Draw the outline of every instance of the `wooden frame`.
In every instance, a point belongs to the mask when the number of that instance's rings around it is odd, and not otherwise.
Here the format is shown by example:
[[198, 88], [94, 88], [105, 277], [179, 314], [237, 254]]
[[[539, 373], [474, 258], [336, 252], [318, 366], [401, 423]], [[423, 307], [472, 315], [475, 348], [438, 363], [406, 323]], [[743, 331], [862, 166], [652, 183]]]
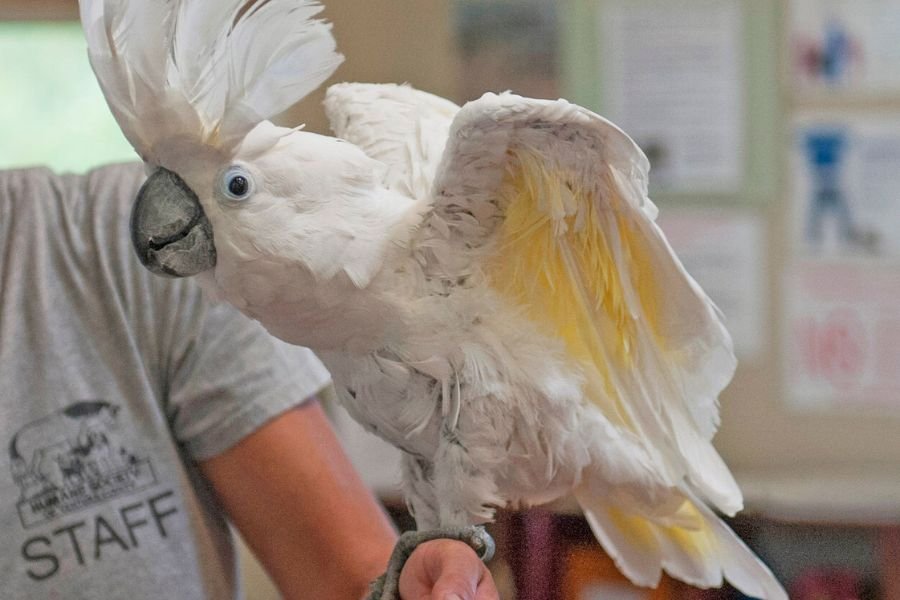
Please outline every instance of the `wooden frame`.
[[4, 0], [0, 7], [0, 21], [27, 21], [54, 20], [73, 20], [78, 18], [78, 5], [76, 0]]

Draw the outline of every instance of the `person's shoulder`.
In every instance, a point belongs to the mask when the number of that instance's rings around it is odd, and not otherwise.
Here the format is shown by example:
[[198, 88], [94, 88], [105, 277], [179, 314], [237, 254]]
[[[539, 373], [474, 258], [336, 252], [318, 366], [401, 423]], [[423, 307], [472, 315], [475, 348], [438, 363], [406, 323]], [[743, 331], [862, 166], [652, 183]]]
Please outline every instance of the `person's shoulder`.
[[117, 179], [121, 179], [132, 182], [137, 181], [142, 181], [145, 177], [145, 168], [142, 162], [128, 161], [130, 162], [115, 163], [94, 167], [85, 173], [86, 178]]
[[21, 217], [26, 213], [47, 218], [49, 222], [55, 223], [58, 218], [79, 221], [87, 214], [96, 213], [114, 218], [128, 213], [139, 188], [145, 178], [142, 165], [138, 163], [124, 163], [99, 167], [82, 174], [58, 173], [45, 166], [0, 170], [0, 199], [4, 212], [13, 211]]
[[34, 201], [35, 197], [48, 197], [55, 198], [60, 196], [60, 190], [62, 183], [60, 176], [48, 168], [43, 166], [30, 167], [0, 170], [0, 208], [3, 212], [14, 211], [19, 214], [23, 211], [36, 209], [41, 207], [42, 203]]
[[81, 175], [66, 176], [65, 193], [67, 203], [66, 218], [96, 246], [107, 254], [107, 259], [120, 262], [130, 271], [137, 269], [138, 275], [146, 275], [138, 263], [132, 247], [129, 226], [131, 211], [139, 190], [146, 177], [141, 163], [124, 163], [103, 166], [91, 170]]
[[96, 167], [86, 172], [83, 176], [89, 181], [111, 181], [118, 182], [129, 186], [140, 185], [146, 177], [145, 169], [143, 164], [139, 162], [125, 162], [104, 165]]
[[130, 213], [131, 208], [138, 191], [146, 178], [142, 163], [122, 163], [102, 166], [91, 170], [80, 176], [80, 187], [86, 200], [95, 208], [105, 207], [119, 213]]
[[61, 187], [76, 186], [86, 186], [85, 190], [99, 192], [111, 187], [122, 186], [137, 189], [142, 183], [145, 178], [143, 164], [135, 162], [98, 166], [82, 174], [78, 174], [66, 172], [57, 172], [46, 166], [40, 166], [6, 169], [0, 170], [0, 182], [6, 186], [13, 185], [20, 186], [27, 183], [39, 182]]
[[40, 178], [46, 179], [58, 176], [51, 169], [45, 166], [34, 166], [32, 167], [11, 168], [0, 170], [0, 181], [7, 185], [12, 182]]

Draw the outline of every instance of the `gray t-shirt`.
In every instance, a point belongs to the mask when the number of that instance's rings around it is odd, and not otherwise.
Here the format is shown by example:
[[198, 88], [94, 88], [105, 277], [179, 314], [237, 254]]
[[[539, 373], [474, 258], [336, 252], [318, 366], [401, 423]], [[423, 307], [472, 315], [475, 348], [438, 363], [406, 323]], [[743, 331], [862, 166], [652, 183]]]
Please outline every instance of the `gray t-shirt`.
[[193, 461], [219, 454], [272, 418], [323, 389], [330, 382], [328, 373], [308, 350], [286, 346], [266, 334], [259, 325], [224, 305], [209, 305], [191, 280], [164, 280], [145, 271], [132, 252], [127, 228], [130, 206], [144, 175], [139, 165], [105, 167], [84, 176], [57, 176], [42, 168], [0, 173], [0, 439], [6, 447], [0, 454], [0, 594], [2, 600], [69, 599], [226, 599], [240, 596], [228, 526]]

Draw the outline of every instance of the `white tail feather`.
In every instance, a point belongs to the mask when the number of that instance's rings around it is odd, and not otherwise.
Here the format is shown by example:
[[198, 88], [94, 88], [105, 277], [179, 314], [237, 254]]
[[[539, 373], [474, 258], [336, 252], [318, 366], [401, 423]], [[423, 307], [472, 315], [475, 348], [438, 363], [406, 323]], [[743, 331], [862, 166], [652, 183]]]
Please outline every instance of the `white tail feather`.
[[639, 549], [623, 536], [621, 531], [610, 522], [606, 506], [598, 502], [593, 502], [577, 493], [576, 497], [582, 508], [585, 517], [592, 531], [606, 552], [613, 560], [620, 571], [635, 585], [654, 588], [659, 584], [663, 569], [662, 552], [655, 542]]
[[747, 596], [769, 600], [789, 600], [787, 593], [774, 576], [768, 567], [763, 563], [756, 556], [734, 532], [705, 505], [692, 495], [695, 504], [715, 532], [720, 552], [722, 568], [726, 579], [735, 587]]
[[675, 578], [699, 588], [719, 587], [725, 578], [745, 595], [766, 600], [787, 600], [787, 594], [769, 570], [737, 536], [734, 532], [692, 493], [682, 490], [690, 508], [700, 517], [700, 526], [687, 529], [664, 524], [621, 507], [608, 504], [606, 500], [593, 497], [583, 488], [576, 491], [576, 497], [595, 536], [625, 576], [638, 586], [656, 587], [663, 571]]

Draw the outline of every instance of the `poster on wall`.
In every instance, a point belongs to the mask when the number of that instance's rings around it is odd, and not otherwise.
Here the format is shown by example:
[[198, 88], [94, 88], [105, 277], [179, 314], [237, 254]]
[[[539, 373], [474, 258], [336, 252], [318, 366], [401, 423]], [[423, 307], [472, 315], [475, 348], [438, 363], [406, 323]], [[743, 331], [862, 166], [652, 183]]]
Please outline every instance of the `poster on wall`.
[[807, 260], [799, 262], [788, 269], [785, 275], [787, 320], [783, 331], [785, 356], [784, 367], [787, 395], [793, 407], [806, 410], [825, 410], [900, 413], [900, 303], [900, 278], [897, 267], [863, 267], [857, 264]]
[[900, 93], [900, 35], [900, 3], [892, 0], [790, 0], [787, 15], [790, 79], [795, 91], [804, 94], [826, 91], [865, 95], [892, 94]]
[[601, 83], [609, 117], [631, 135], [647, 154], [653, 166], [650, 183], [658, 189], [673, 192], [698, 192], [738, 193], [741, 189], [745, 162], [743, 88], [745, 61], [743, 10], [741, 0], [681, 0], [674, 2], [648, 2], [644, 0], [606, 0], [599, 14]]
[[795, 254], [805, 258], [820, 260], [854, 260], [869, 264], [900, 261], [900, 117], [877, 117], [865, 115], [823, 115], [799, 115], [794, 121], [791, 160], [792, 229]]
[[793, 406], [808, 409], [890, 410], [900, 412], [900, 261], [900, 116], [843, 115], [801, 115], [795, 118], [791, 156], [791, 215], [792, 261], [785, 274], [785, 317], [784, 338], [786, 391]]
[[529, 97], [554, 99], [559, 97], [559, 5], [545, 0], [454, 0], [457, 45], [460, 49], [461, 97], [466, 100], [476, 99], [487, 91], [497, 92], [510, 91]]
[[740, 360], [752, 360], [760, 356], [767, 341], [766, 336], [769, 329], [765, 321], [765, 300], [768, 296], [767, 284], [764, 223], [762, 217], [749, 213], [710, 209], [665, 207], [659, 214], [658, 223], [684, 266], [722, 312], [726, 326], [733, 338], [736, 354]]

